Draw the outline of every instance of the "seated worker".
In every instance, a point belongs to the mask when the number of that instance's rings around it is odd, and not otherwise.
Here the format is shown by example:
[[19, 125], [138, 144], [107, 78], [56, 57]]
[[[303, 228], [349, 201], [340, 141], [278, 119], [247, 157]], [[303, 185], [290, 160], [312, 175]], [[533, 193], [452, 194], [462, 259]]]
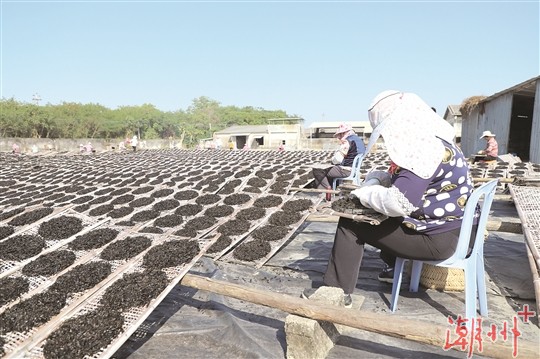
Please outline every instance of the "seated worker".
[[[314, 179], [313, 187], [320, 189], [332, 189], [332, 184], [335, 178], [341, 178], [349, 176], [351, 172], [351, 166], [357, 154], [365, 153], [365, 145], [363, 141], [354, 131], [351, 125], [345, 124], [341, 124], [334, 135], [341, 143], [340, 147], [334, 154], [332, 161], [333, 166], [324, 169], [318, 168], [314, 168], [312, 172]], [[326, 199], [331, 201], [331, 193], [326, 193]]]
[[[368, 113], [373, 132], [366, 151], [369, 151], [379, 136], [383, 137], [391, 162], [389, 171], [375, 171], [368, 174], [365, 182], [374, 177], [386, 176], [388, 187], [381, 185], [366, 185], [352, 191], [351, 195], [356, 196], [363, 205], [389, 217], [377, 226], [340, 217], [336, 231], [333, 246], [323, 281], [325, 286], [343, 288], [345, 306], [350, 307], [352, 303], [351, 295], [356, 287], [364, 251], [364, 244], [369, 244], [381, 250], [380, 255], [388, 267], [379, 276], [379, 280], [392, 283], [394, 266], [396, 257], [424, 260], [440, 260], [449, 258], [456, 250], [465, 205], [474, 188], [467, 161], [453, 140], [455, 130], [415, 94], [396, 91], [385, 91], [375, 97], [369, 108]], [[308, 297], [312, 289], [306, 289], [301, 296]]]
[[478, 154], [484, 155], [486, 156], [481, 158], [478, 160], [484, 161], [488, 161], [497, 160], [498, 154], [498, 144], [495, 138], [496, 135], [495, 135], [488, 130], [483, 132], [481, 137], [478, 139], [482, 139], [485, 138], [486, 140], [486, 147], [485, 149], [478, 152]]

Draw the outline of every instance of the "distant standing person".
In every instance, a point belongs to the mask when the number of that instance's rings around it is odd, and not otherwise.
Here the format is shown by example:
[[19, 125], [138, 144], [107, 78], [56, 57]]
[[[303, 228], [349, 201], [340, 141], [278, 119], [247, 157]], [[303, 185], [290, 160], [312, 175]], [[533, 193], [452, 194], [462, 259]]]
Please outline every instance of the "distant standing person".
[[134, 135], [131, 140], [131, 145], [134, 153], [135, 152], [136, 152], [137, 147], [138, 143], [138, 140], [137, 135]]
[[14, 143], [13, 142], [12, 149], [12, 153], [16, 155], [19, 155], [20, 153], [20, 146], [18, 144]]
[[480, 138], [481, 139], [486, 139], [486, 148], [483, 150], [479, 151], [479, 154], [481, 154], [485, 155], [485, 158], [481, 159], [484, 161], [488, 161], [497, 160], [498, 154], [498, 144], [495, 138], [496, 135], [495, 135], [488, 130], [483, 132]]

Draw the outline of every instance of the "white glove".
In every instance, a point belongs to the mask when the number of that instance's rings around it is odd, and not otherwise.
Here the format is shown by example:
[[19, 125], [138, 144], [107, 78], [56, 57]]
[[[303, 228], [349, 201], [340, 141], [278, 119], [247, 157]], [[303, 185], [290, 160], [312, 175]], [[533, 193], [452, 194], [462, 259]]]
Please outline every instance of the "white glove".
[[363, 206], [374, 209], [378, 212], [386, 215], [390, 217], [396, 217], [405, 216], [411, 213], [414, 208], [395, 186], [388, 188], [378, 185], [373, 185], [371, 186], [367, 186], [351, 191], [351, 194], [358, 197]]
[[332, 164], [337, 165], [341, 164], [343, 162], [344, 158], [344, 156], [342, 152], [338, 150], [338, 151], [335, 152], [331, 160]]

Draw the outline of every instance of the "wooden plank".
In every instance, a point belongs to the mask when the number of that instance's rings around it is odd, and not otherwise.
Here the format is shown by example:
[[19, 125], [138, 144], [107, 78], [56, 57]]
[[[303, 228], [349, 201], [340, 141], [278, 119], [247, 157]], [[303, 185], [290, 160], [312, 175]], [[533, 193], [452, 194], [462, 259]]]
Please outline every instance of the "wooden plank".
[[[361, 311], [352, 311], [351, 309], [332, 306], [317, 302], [282, 294], [257, 289], [223, 281], [216, 280], [187, 273], [179, 284], [186, 286], [215, 293], [281, 310], [286, 312], [308, 318], [330, 322], [398, 338], [410, 340], [443, 348], [446, 341], [446, 334], [450, 327], [428, 322], [401, 318], [391, 314], [380, 314]], [[499, 342], [483, 341], [483, 349], [481, 354], [474, 345], [474, 353], [482, 356], [494, 358], [511, 358], [513, 349], [512, 342]], [[538, 358], [538, 347], [522, 340], [519, 344], [519, 358]], [[460, 350], [453, 345], [452, 349]]]

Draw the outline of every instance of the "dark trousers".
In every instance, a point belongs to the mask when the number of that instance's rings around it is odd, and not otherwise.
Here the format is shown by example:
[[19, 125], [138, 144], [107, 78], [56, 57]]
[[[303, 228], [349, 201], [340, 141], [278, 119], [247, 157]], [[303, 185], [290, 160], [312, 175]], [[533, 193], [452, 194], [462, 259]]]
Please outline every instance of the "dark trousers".
[[323, 169], [315, 168], [311, 171], [315, 180], [313, 184], [315, 188], [322, 189], [327, 189], [332, 188], [333, 180], [336, 178], [341, 178], [346, 177], [350, 175], [351, 171], [350, 169], [345, 169], [338, 165], [330, 167]]
[[394, 267], [395, 257], [424, 260], [441, 260], [449, 258], [455, 251], [459, 236], [460, 228], [445, 233], [430, 235], [423, 234], [407, 228], [401, 225], [402, 218], [389, 218], [378, 225], [372, 225], [368, 223], [358, 222], [341, 217], [336, 232], [333, 246], [324, 278], [324, 285], [342, 288], [346, 294], [352, 293], [356, 285], [364, 251], [364, 244], [367, 243], [381, 250], [381, 257], [389, 266]]

